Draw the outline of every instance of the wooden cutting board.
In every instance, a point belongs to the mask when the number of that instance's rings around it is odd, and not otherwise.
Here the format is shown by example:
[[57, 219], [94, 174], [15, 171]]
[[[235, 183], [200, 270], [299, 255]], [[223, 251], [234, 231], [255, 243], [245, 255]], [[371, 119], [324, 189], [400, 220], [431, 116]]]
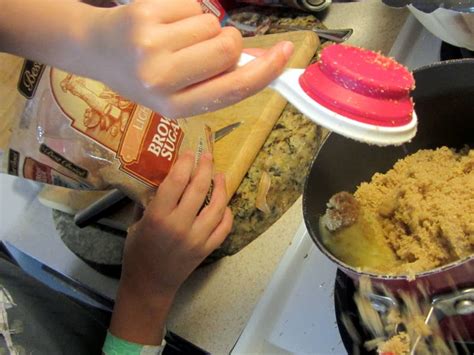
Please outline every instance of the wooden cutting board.
[[[240, 121], [242, 124], [230, 134], [215, 144], [214, 155], [216, 170], [226, 174], [227, 189], [229, 198], [234, 194], [281, 114], [287, 102], [282, 96], [270, 89], [265, 89], [259, 93], [239, 103], [216, 112], [201, 115], [192, 118], [206, 122], [213, 130], [217, 130], [229, 124]], [[319, 44], [318, 36], [308, 30], [245, 38], [244, 44], [246, 48], [268, 48], [280, 41], [285, 40], [293, 41], [295, 47], [295, 51], [289, 62], [287, 67], [300, 68], [305, 68], [313, 57]]]
[[19, 74], [23, 64], [23, 59], [15, 56], [3, 53], [0, 53], [0, 149], [2, 150], [6, 149], [12, 126], [14, 121], [22, 113], [17, 103], [21, 98], [16, 89]]
[[[277, 93], [270, 89], [265, 89], [259, 93], [237, 104], [215, 112], [196, 116], [192, 118], [205, 121], [214, 131], [235, 122], [241, 122], [240, 126], [228, 135], [216, 143], [214, 148], [215, 170], [226, 174], [227, 187], [229, 199], [234, 194], [274, 126], [285, 106], [287, 101]], [[303, 68], [307, 66], [314, 55], [319, 44], [319, 39], [312, 31], [300, 31], [245, 38], [244, 43], [245, 48], [268, 48], [282, 40], [292, 41], [295, 47], [294, 52], [288, 63], [288, 67]], [[72, 214], [85, 207], [103, 195], [105, 192], [84, 192], [55, 187], [47, 186], [41, 192], [39, 196], [41, 202], [50, 207]], [[105, 223], [114, 227], [122, 229], [129, 223], [125, 219], [132, 214], [122, 211], [110, 216], [111, 221]]]

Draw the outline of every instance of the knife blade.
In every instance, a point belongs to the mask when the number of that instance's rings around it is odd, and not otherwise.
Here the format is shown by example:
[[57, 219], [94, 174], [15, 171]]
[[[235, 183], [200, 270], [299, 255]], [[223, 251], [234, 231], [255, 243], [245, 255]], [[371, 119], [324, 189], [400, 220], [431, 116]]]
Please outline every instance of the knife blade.
[[[117, 189], [114, 189], [87, 207], [75, 214], [74, 219], [74, 223], [80, 228], [86, 227], [92, 223], [98, 221], [114, 210], [117, 210], [132, 201], [121, 191]], [[224, 127], [214, 132], [214, 141], [217, 142], [229, 134], [241, 125], [242, 122], [235, 122]]]
[[230, 124], [218, 130], [214, 133], [214, 141], [216, 142], [223, 138], [229, 134], [241, 125], [241, 122], [237, 122]]

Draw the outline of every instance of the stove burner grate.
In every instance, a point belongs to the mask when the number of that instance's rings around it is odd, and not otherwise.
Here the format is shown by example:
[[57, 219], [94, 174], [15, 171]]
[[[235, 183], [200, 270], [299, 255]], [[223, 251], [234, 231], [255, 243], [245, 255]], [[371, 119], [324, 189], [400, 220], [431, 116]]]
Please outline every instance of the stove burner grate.
[[[334, 297], [336, 318], [339, 331], [345, 348], [348, 354], [360, 354], [377, 355], [377, 351], [367, 351], [363, 345], [366, 341], [373, 339], [369, 332], [365, 329], [360, 320], [354, 298], [356, 289], [352, 280], [340, 270], [337, 270], [334, 292]], [[470, 342], [458, 343], [454, 342], [458, 355], [469, 354], [474, 354], [474, 343]], [[344, 324], [343, 319], [344, 315], [346, 317], [359, 337], [360, 342], [355, 342]], [[464, 351], [467, 347], [468, 352]]]

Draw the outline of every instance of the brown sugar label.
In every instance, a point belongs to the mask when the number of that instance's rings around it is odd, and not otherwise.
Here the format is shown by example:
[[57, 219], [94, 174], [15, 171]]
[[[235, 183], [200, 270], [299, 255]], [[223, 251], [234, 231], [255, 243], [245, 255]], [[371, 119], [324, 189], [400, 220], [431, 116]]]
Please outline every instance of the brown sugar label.
[[185, 134], [176, 121], [166, 118], [144, 107], [125, 99], [111, 90], [105, 85], [99, 82], [64, 72], [53, 68], [50, 73], [50, 84], [54, 99], [66, 117], [71, 120], [71, 126], [84, 135], [116, 153], [117, 158], [121, 164], [121, 170], [152, 186], [157, 186], [161, 183], [176, 159]]
[[64, 174], [49, 166], [41, 163], [29, 157], [26, 157], [23, 164], [23, 177], [29, 179], [40, 182], [70, 188], [85, 188], [88, 186], [73, 178]]
[[99, 82], [74, 75], [52, 68], [50, 74], [50, 80], [52, 92], [55, 100], [62, 111], [72, 122], [72, 127], [84, 134], [90, 138], [113, 151], [117, 151], [132, 111], [137, 106], [132, 102], [125, 99], [111, 90], [105, 85]]
[[75, 164], [68, 159], [63, 156], [49, 147], [45, 144], [41, 144], [39, 148], [39, 152], [49, 158], [57, 164], [63, 167], [72, 172], [76, 175], [84, 179], [88, 177], [89, 173], [87, 170]]
[[18, 177], [19, 173], [20, 153], [15, 150], [11, 149], [9, 150], [8, 161], [8, 174], [13, 175]]
[[52, 184], [53, 182], [51, 170], [52, 172], [52, 168], [44, 164], [42, 164], [31, 158], [26, 158], [24, 162], [23, 169], [23, 177], [36, 181], [48, 184]]
[[[149, 111], [149, 120], [145, 121], [145, 112], [141, 111], [142, 107], [137, 107], [125, 136], [124, 143], [120, 148], [119, 152], [119, 156], [122, 162], [122, 170], [139, 178], [143, 181], [152, 186], [158, 186], [163, 180], [174, 163], [177, 158], [184, 134], [177, 121], [168, 119], [156, 113]], [[147, 125], [146, 132], [141, 141], [136, 138], [140, 135], [137, 132], [139, 126], [134, 126], [140, 122]]]
[[29, 60], [25, 60], [22, 68], [20, 77], [17, 86], [17, 88], [21, 95], [30, 100], [34, 96], [39, 83], [45, 69], [45, 65], [34, 61]]

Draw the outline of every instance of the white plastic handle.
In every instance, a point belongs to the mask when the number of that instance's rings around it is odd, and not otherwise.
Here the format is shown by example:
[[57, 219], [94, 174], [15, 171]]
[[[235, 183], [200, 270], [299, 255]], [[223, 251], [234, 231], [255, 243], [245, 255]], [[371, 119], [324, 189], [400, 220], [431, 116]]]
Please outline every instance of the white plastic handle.
[[242, 53], [237, 64], [239, 67], [243, 66], [247, 64], [253, 60], [255, 59], [255, 57], [251, 55], [244, 53]]

